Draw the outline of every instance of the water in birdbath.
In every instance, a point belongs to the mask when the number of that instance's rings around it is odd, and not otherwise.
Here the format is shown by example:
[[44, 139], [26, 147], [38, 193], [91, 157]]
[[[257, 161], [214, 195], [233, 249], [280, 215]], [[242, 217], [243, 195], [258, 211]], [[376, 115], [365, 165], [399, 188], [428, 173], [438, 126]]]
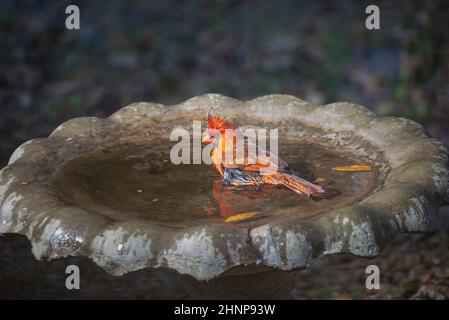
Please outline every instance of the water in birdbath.
[[301, 196], [281, 186], [266, 186], [258, 190], [246, 190], [229, 188], [216, 182], [221, 178], [213, 167], [203, 164], [175, 165], [170, 162], [169, 154], [171, 145], [147, 146], [128, 145], [115, 148], [99, 148], [72, 160], [61, 167], [52, 182], [53, 187], [64, 199], [73, 204], [119, 221], [130, 220], [149, 220], [165, 225], [176, 227], [189, 226], [204, 223], [223, 223], [226, 218], [238, 214], [252, 212], [257, 213], [251, 219], [242, 221], [235, 226], [256, 225], [266, 223], [267, 219], [274, 219], [280, 215], [284, 216], [289, 215], [306, 219], [312, 219], [332, 209], [343, 207], [363, 198], [375, 187], [376, 172], [337, 172], [334, 167], [355, 164], [370, 164], [367, 160], [346, 152], [320, 144], [291, 141], [281, 141], [279, 145], [280, 156], [287, 162], [295, 174], [309, 181], [337, 189], [341, 193], [332, 198], [317, 201], [305, 196]]

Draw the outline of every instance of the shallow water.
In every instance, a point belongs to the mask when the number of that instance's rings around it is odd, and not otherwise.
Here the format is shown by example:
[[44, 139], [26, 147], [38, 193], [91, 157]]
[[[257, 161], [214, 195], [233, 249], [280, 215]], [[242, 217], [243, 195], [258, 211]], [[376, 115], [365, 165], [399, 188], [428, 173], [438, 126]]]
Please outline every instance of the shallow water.
[[341, 193], [330, 199], [318, 201], [297, 194], [280, 186], [268, 186], [259, 191], [255, 190], [238, 190], [225, 188], [215, 182], [221, 178], [211, 165], [173, 165], [170, 161], [169, 154], [170, 146], [160, 147], [128, 146], [113, 150], [97, 150], [73, 160], [63, 166], [58, 172], [53, 182], [54, 186], [67, 201], [116, 220], [128, 220], [143, 219], [179, 227], [210, 221], [222, 222], [225, 218], [235, 214], [255, 211], [259, 214], [252, 220], [254, 224], [264, 223], [269, 219], [280, 215], [299, 216], [305, 219], [313, 218], [331, 209], [345, 206], [362, 198], [375, 187], [376, 172], [339, 172], [332, 170], [332, 167], [355, 164], [370, 164], [365, 160], [318, 144], [296, 143], [285, 143], [278, 145], [281, 158], [288, 162], [291, 169], [299, 176], [312, 182], [318, 177], [327, 179], [322, 184], [335, 188]]

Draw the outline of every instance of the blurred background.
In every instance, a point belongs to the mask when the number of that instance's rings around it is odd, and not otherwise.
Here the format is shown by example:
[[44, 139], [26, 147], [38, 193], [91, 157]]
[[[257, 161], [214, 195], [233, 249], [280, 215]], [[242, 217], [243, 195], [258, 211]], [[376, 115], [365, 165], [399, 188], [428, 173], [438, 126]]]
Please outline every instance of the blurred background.
[[[207, 1], [76, 1], [0, 0], [0, 167], [4, 166], [14, 149], [28, 139], [46, 136], [62, 122], [77, 116], [107, 116], [123, 106], [136, 101], [150, 101], [168, 104], [178, 103], [198, 94], [214, 92], [243, 99], [274, 93], [290, 94], [318, 103], [328, 103], [345, 100], [364, 105], [378, 114], [408, 117], [422, 123], [430, 135], [449, 145], [449, 2], [444, 0], [420, 1], [239, 1], [235, 0]], [[442, 231], [429, 236], [405, 236], [389, 247], [378, 264], [386, 266], [389, 276], [383, 279], [386, 288], [381, 292], [367, 292], [364, 287], [362, 262], [349, 257], [325, 258], [307, 273], [314, 275], [299, 283], [294, 298], [449, 298], [449, 233], [442, 223]], [[15, 282], [18, 294], [27, 288], [19, 269], [16, 277], [7, 281], [0, 276], [0, 297], [11, 296]], [[81, 14], [81, 30], [66, 30], [65, 25], [65, 7], [70, 4], [78, 4]], [[375, 3], [380, 9], [380, 30], [366, 30], [365, 25], [365, 7]], [[20, 265], [10, 245], [0, 244], [0, 253], [11, 266]], [[330, 266], [337, 271], [331, 277], [326, 270]], [[47, 278], [44, 287], [52, 286]], [[398, 258], [398, 249], [405, 253]]]

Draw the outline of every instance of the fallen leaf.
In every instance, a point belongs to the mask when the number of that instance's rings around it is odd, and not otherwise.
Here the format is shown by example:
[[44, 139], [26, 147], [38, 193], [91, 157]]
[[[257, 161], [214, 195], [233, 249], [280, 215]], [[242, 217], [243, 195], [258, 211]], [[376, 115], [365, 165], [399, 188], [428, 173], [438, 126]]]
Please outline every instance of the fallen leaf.
[[160, 199], [156, 198], [151, 201], [155, 202], [158, 202], [159, 200]]
[[322, 177], [318, 177], [314, 182], [315, 183], [319, 183], [324, 182], [328, 179]]
[[336, 167], [332, 169], [336, 171], [347, 172], [363, 172], [372, 171], [372, 169], [370, 166], [364, 165], [349, 165], [351, 166], [346, 166]]
[[137, 191], [135, 192], [142, 193], [145, 191], [143, 189], [139, 188], [135, 190]]
[[225, 222], [232, 222], [247, 219], [253, 217], [257, 215], [257, 212], [250, 212], [246, 213], [243, 213], [231, 216], [225, 219]]
[[27, 185], [30, 183], [27, 181], [21, 181], [21, 185]]

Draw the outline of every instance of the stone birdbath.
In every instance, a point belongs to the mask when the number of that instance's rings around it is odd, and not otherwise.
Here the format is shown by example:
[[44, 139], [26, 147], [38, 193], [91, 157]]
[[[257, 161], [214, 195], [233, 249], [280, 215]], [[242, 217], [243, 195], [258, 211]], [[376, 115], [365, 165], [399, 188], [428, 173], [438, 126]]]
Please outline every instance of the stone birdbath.
[[[62, 124], [47, 138], [34, 139], [23, 144], [12, 155], [8, 165], [0, 172], [0, 233], [15, 233], [24, 235], [31, 241], [34, 258], [49, 260], [73, 256], [87, 257], [115, 277], [146, 268], [166, 269], [183, 281], [191, 297], [226, 298], [250, 297], [261, 298], [282, 298], [288, 296], [295, 270], [309, 267], [315, 259], [329, 254], [346, 253], [368, 258], [378, 256], [390, 239], [401, 232], [428, 232], [435, 229], [439, 206], [448, 199], [448, 153], [441, 143], [426, 136], [421, 125], [404, 118], [378, 117], [362, 106], [345, 102], [319, 106], [288, 95], [269, 95], [245, 102], [215, 94], [197, 96], [177, 105], [168, 106], [152, 103], [135, 103], [123, 108], [106, 119], [87, 117], [73, 119]], [[174, 128], [191, 129], [194, 119], [205, 122], [208, 110], [242, 127], [279, 129], [279, 153], [302, 176], [310, 180], [325, 176], [325, 183], [339, 190], [340, 194], [330, 199], [315, 201], [282, 189], [254, 191], [218, 190], [212, 186], [219, 176], [210, 165], [175, 165], [170, 162], [169, 152], [174, 143], [169, 137]], [[339, 172], [331, 168], [350, 164], [365, 164], [373, 169], [368, 172]], [[226, 217], [248, 211], [257, 213], [253, 218], [226, 223]]]

